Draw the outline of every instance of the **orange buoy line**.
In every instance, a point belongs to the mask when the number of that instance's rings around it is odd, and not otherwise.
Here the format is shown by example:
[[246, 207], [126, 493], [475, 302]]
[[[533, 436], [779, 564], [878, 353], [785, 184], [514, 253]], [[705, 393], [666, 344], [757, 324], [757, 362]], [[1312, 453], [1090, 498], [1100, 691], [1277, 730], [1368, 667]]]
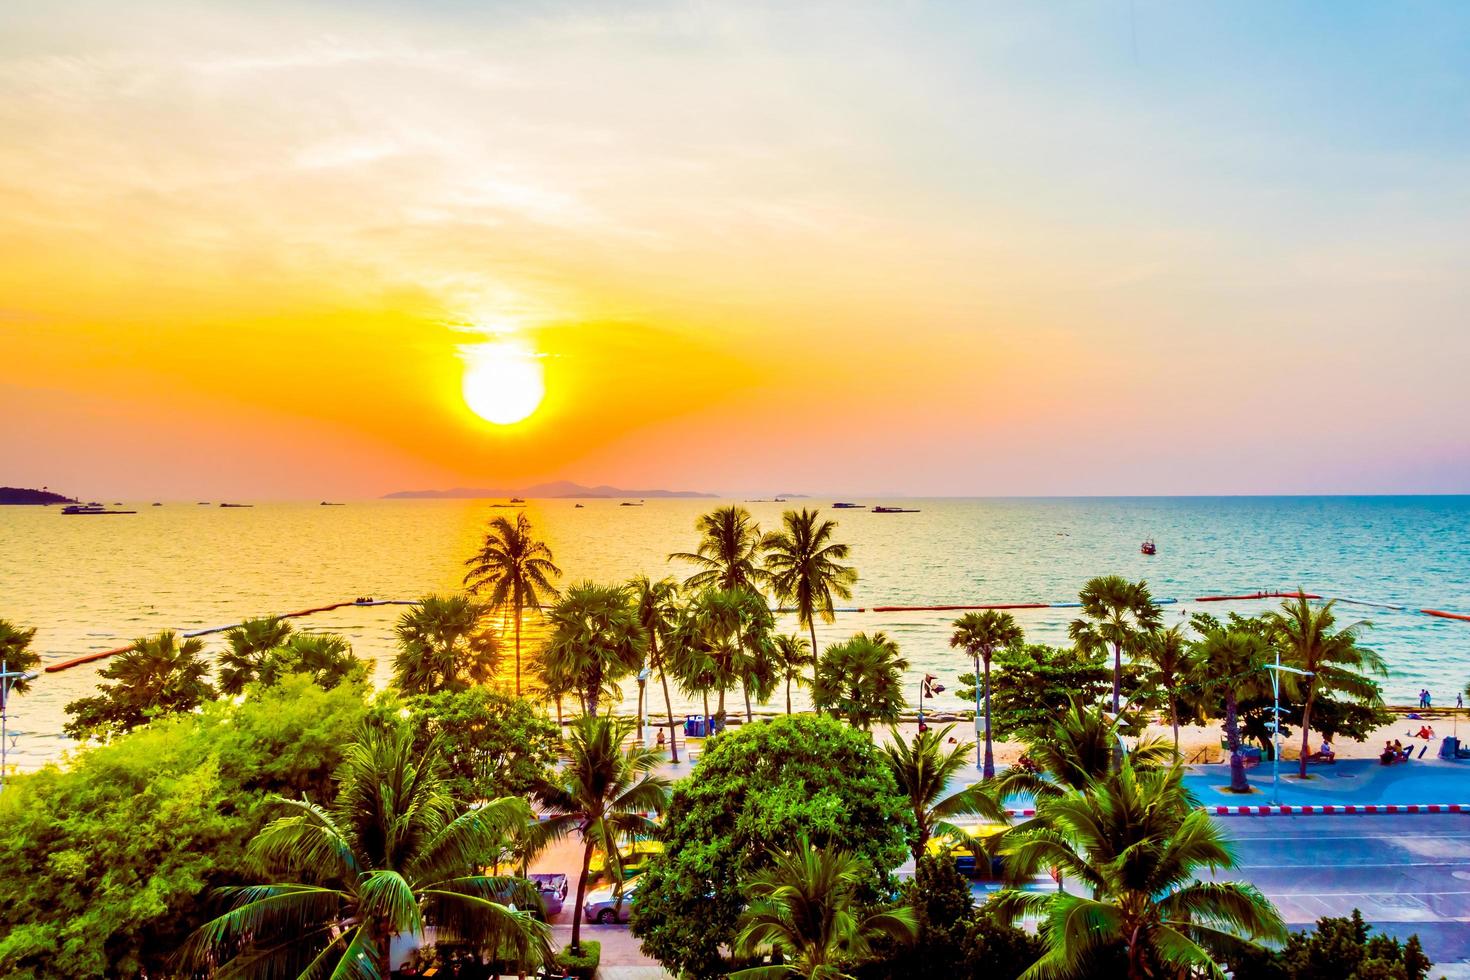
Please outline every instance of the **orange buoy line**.
[[1322, 599], [1321, 595], [1301, 592], [1292, 592], [1270, 591], [1251, 594], [1231, 595], [1219, 595], [1198, 597], [1193, 601], [1202, 602], [1208, 602], [1255, 599], [1260, 598], [1293, 598]]
[[1028, 609], [1050, 608], [1051, 603], [993, 603], [989, 604], [907, 606], [877, 606], [871, 607], [871, 612], [941, 611]]
[[1465, 621], [1470, 621], [1470, 615], [1448, 612], [1440, 610], [1426, 608], [1418, 611], [1424, 614], [1437, 617]]

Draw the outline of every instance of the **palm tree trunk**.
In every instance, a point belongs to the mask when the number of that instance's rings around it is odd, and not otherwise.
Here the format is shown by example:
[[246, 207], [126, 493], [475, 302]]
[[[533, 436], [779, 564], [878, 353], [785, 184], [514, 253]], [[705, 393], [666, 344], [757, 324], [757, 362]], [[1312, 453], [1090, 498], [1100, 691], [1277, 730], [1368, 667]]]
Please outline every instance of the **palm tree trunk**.
[[573, 920], [571, 940], [567, 951], [574, 956], [581, 955], [580, 942], [580, 934], [583, 917], [583, 909], [588, 871], [593, 850], [592, 840], [584, 838], [584, 849], [576, 896], [576, 902], [573, 909]]
[[1173, 732], [1174, 750], [1176, 758], [1179, 756], [1179, 725], [1177, 704], [1177, 700], [1172, 694], [1169, 699], [1171, 722]]
[[984, 760], [982, 772], [982, 779], [992, 779], [995, 775], [995, 770], [992, 746], [990, 703], [990, 657], [986, 655], [983, 659], [984, 675]]
[[1245, 793], [1250, 791], [1245, 772], [1244, 761], [1240, 748], [1237, 713], [1237, 702], [1233, 693], [1226, 693], [1226, 729], [1228, 744], [1230, 748], [1230, 771], [1231, 777], [1230, 788], [1232, 792]]
[[711, 722], [711, 718], [709, 706], [708, 689], [704, 687], [701, 691], [703, 702], [706, 735], [708, 735]]
[[1314, 678], [1308, 678], [1308, 688], [1303, 710], [1302, 727], [1302, 745], [1299, 763], [1299, 775], [1301, 779], [1307, 779], [1307, 766], [1308, 762], [1311, 714], [1315, 698], [1315, 689]]
[[747, 724], [753, 721], [752, 707], [747, 680], [742, 679], [741, 685], [744, 698]]
[[791, 698], [792, 676], [789, 672], [786, 678], [786, 714], [792, 715], [792, 702]]
[[723, 729], [726, 712], [725, 704], [726, 690], [722, 685], [718, 693], [716, 715], [719, 723], [719, 727]]
[[674, 722], [674, 716], [672, 710], [670, 691], [666, 675], [660, 666], [660, 678], [665, 696], [669, 727], [669, 736], [671, 752], [671, 761], [675, 763], [679, 762], [677, 747], [677, 727]]
[[516, 695], [519, 699], [522, 693], [521, 682], [521, 625], [522, 611], [518, 600], [515, 611], [515, 685]]
[[1119, 714], [1120, 704], [1121, 672], [1121, 643], [1114, 643], [1115, 660], [1113, 676], [1112, 701], [1112, 710], [1114, 715]]

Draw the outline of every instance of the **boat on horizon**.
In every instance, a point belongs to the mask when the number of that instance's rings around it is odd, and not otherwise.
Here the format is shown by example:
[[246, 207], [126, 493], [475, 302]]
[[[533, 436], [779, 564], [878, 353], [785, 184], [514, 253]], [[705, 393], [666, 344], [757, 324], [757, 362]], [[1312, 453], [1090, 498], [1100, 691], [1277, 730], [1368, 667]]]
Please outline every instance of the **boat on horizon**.
[[61, 511], [62, 515], [81, 516], [105, 516], [135, 514], [134, 510], [109, 510], [103, 505], [95, 502], [86, 504], [76, 504], [64, 506]]
[[319, 505], [322, 506], [345, 506], [345, 504], [338, 502], [331, 502], [323, 500]]
[[871, 512], [884, 514], [907, 513], [919, 513], [919, 509], [883, 506], [875, 506], [871, 508]]
[[831, 505], [833, 509], [862, 509], [863, 505], [852, 502], [835, 502]]
[[232, 503], [226, 502], [219, 503], [219, 508], [249, 508], [255, 506], [252, 504]]
[[523, 504], [526, 502], [524, 499], [517, 497], [513, 497], [509, 499], [511, 504]]
[[1141, 554], [1148, 556], [1152, 556], [1156, 554], [1157, 549], [1154, 540], [1151, 538], [1142, 542], [1140, 549]]

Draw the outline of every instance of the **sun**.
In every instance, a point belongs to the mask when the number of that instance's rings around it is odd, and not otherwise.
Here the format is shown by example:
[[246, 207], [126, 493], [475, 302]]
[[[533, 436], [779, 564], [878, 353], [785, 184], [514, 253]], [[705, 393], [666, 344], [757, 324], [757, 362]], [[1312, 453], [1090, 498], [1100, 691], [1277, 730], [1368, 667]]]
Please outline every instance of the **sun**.
[[544, 375], [541, 361], [529, 347], [517, 341], [499, 340], [467, 347], [461, 350], [465, 365], [461, 389], [466, 405], [479, 417], [494, 424], [507, 425], [522, 421], [535, 412], [545, 396]]

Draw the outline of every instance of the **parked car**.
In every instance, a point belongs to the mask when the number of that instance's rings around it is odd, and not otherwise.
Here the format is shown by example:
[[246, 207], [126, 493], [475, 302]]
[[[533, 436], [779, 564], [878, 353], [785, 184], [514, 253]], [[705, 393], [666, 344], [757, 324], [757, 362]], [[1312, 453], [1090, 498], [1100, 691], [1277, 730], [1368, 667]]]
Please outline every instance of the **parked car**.
[[495, 900], [504, 904], [514, 903], [523, 910], [544, 921], [548, 921], [562, 911], [568, 891], [568, 883], [566, 874], [543, 874], [530, 874], [527, 879], [513, 879], [509, 884], [497, 890]]
[[1001, 857], [995, 854], [991, 839], [1004, 832], [1008, 828], [1003, 824], [989, 822], [960, 826], [961, 837], [945, 836], [931, 838], [927, 845], [928, 854], [935, 855], [946, 852], [952, 856], [957, 872], [971, 878], [999, 878], [1003, 873], [1003, 862]]
[[[645, 870], [649, 859], [654, 855], [663, 853], [664, 847], [661, 841], [649, 840], [639, 840], [620, 846], [618, 850], [622, 872], [622, 876], [625, 880], [633, 877]], [[594, 879], [602, 877], [608, 873], [606, 856], [600, 851], [596, 851], [593, 855], [589, 864], [589, 876]]]
[[636, 897], [638, 886], [638, 881], [623, 884], [620, 890], [617, 886], [599, 888], [587, 894], [584, 903], [583, 912], [585, 921], [606, 924], [616, 922], [625, 923], [630, 919], [632, 905]]
[[560, 913], [568, 893], [568, 877], [564, 874], [537, 873], [529, 875], [529, 879], [536, 886], [543, 903], [548, 919]]

